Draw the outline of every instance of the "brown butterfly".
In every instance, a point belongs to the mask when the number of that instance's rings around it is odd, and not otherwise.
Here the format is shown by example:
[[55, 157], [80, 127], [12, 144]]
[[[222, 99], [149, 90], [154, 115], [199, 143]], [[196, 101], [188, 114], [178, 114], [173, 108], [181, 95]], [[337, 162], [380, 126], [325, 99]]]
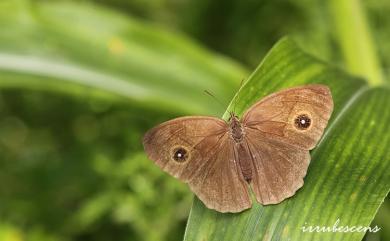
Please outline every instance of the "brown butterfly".
[[251, 187], [257, 201], [262, 204], [276, 204], [293, 195], [302, 185], [310, 160], [309, 150], [313, 149], [322, 135], [333, 109], [333, 101], [329, 88], [323, 85], [314, 84], [288, 89], [272, 94], [259, 101], [246, 111], [241, 120], [232, 112], [228, 122], [214, 117], [196, 116], [177, 118], [161, 124], [150, 130], [144, 135], [143, 144], [149, 158], [165, 171], [188, 184], [191, 189], [207, 207], [222, 212], [239, 212], [252, 206], [249, 189]]

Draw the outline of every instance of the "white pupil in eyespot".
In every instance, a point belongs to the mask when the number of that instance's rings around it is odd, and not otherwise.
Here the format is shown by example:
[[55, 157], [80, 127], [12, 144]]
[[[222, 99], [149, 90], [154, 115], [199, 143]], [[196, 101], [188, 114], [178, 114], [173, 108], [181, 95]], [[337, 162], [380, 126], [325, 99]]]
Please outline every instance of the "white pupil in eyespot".
[[187, 150], [181, 147], [177, 148], [176, 148], [173, 153], [173, 157], [172, 157], [174, 161], [181, 162], [183, 162], [187, 160], [188, 158], [188, 154]]

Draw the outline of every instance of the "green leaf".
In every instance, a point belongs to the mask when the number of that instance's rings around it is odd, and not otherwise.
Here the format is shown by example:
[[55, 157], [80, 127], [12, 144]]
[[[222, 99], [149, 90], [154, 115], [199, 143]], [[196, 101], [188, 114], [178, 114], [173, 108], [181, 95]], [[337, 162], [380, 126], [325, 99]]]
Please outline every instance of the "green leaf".
[[219, 105], [203, 94], [203, 90], [209, 90], [217, 96], [226, 97], [230, 100], [242, 79], [248, 72], [238, 64], [228, 59], [210, 52], [178, 33], [174, 33], [103, 8], [86, 4], [63, 2], [56, 3], [50, 2], [35, 3], [25, 0], [6, 0], [0, 2], [0, 64], [0, 88], [24, 88], [65, 92], [79, 96], [95, 94], [111, 98], [121, 97], [139, 107], [174, 113], [194, 113], [213, 114], [224, 111]]
[[[211, 241], [262, 240], [361, 240], [364, 232], [322, 232], [302, 232], [302, 226], [328, 226], [332, 228], [336, 221], [340, 220], [339, 226], [369, 226], [377, 210], [389, 191], [390, 185], [390, 135], [390, 109], [385, 107], [390, 106], [390, 89], [386, 87], [371, 88], [363, 81], [347, 75], [340, 71], [321, 62], [306, 54], [288, 39], [282, 39], [271, 51], [238, 92], [233, 101], [237, 113], [241, 114], [251, 105], [266, 95], [287, 87], [313, 83], [320, 83], [328, 85], [332, 92], [335, 108], [330, 121], [322, 139], [311, 153], [312, 159], [304, 185], [295, 195], [279, 204], [265, 206], [255, 203], [251, 209], [237, 214], [224, 214], [207, 209], [196, 197], [191, 211], [184, 241], [205, 240]], [[234, 109], [232, 103], [228, 110]], [[224, 118], [228, 116], [226, 111]]]

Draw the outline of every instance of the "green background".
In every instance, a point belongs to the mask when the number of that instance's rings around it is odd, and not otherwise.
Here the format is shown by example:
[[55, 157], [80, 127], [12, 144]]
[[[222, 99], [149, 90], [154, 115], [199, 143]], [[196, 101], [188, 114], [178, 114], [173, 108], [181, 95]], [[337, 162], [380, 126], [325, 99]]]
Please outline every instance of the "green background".
[[[259, 75], [260, 80], [275, 77], [275, 83], [290, 75], [287, 68], [306, 69], [311, 64], [315, 65], [312, 73], [322, 72], [321, 63], [337, 70], [319, 76], [327, 77], [330, 85], [351, 93], [366, 79], [371, 86], [383, 86], [388, 89], [390, 64], [390, 2], [385, 0], [300, 1], [286, 0], [237, 1], [229, 0], [133, 0], [59, 1], [1, 0], [0, 5], [0, 240], [12, 241], [123, 240], [182, 240], [193, 199], [188, 187], [159, 170], [143, 153], [141, 139], [145, 131], [156, 124], [177, 116], [203, 114], [221, 117], [230, 101], [238, 90], [243, 79], [247, 79], [278, 40], [287, 35], [298, 45], [280, 43]], [[379, 233], [366, 235], [365, 240], [390, 240], [390, 202], [388, 197], [381, 206], [371, 226], [378, 224], [382, 229]], [[275, 87], [264, 82], [252, 96], [243, 91], [242, 109], [260, 95], [264, 95]], [[379, 140], [387, 140], [390, 134], [388, 117], [384, 118]], [[380, 114], [389, 112], [389, 102], [382, 101], [374, 116], [380, 120]], [[204, 209], [196, 199], [192, 215], [204, 215]], [[358, 119], [366, 113], [363, 108], [356, 108], [350, 116]], [[357, 84], [334, 84], [336, 80], [355, 79]], [[378, 165], [380, 172], [388, 179], [388, 165]], [[186, 239], [199, 239], [189, 225]], [[203, 93], [204, 89], [211, 92], [221, 101], [222, 105]], [[264, 77], [275, 65], [282, 70]], [[340, 107], [348, 95], [339, 94]], [[301, 58], [300, 50], [315, 57]], [[226, 224], [212, 221], [209, 227]], [[205, 213], [206, 219], [214, 216]], [[389, 164], [389, 155], [384, 157]]]

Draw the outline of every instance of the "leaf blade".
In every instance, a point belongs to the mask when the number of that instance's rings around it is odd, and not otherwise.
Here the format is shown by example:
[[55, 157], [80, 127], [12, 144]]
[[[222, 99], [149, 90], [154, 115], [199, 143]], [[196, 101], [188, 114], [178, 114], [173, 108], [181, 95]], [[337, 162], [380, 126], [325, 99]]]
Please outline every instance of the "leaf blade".
[[[354, 169], [348, 166], [348, 159], [353, 152], [354, 144], [349, 144], [344, 141], [353, 136], [358, 142], [357, 130], [363, 130], [364, 135], [379, 135], [388, 131], [388, 125], [390, 118], [388, 109], [385, 114], [380, 108], [385, 104], [390, 104], [389, 91], [385, 88], [380, 90], [386, 92], [379, 98], [384, 98], [386, 103], [370, 104], [371, 94], [375, 97], [375, 89], [370, 89], [364, 81], [348, 76], [336, 69], [327, 66], [304, 53], [292, 42], [288, 38], [279, 42], [251, 76], [235, 97], [234, 102], [239, 114], [263, 96], [282, 88], [309, 83], [319, 83], [326, 84], [331, 88], [335, 105], [335, 109], [328, 128], [322, 141], [312, 152], [312, 159], [303, 188], [298, 191], [296, 195], [277, 205], [262, 206], [258, 204], [254, 204], [253, 208], [238, 214], [222, 214], [205, 208], [196, 197], [189, 219], [184, 240], [328, 240], [360, 240], [365, 233], [303, 233], [301, 229], [305, 222], [309, 225], [326, 225], [332, 227], [339, 216], [345, 227], [350, 220], [350, 225], [369, 225], [377, 209], [390, 189], [388, 170], [390, 153], [384, 148], [389, 140], [384, 143], [368, 142], [364, 139], [364, 145], [358, 145], [360, 156], [374, 146], [382, 146], [384, 159], [379, 173], [364, 173], [372, 178], [383, 175], [376, 184], [381, 186], [380, 190], [375, 190], [376, 197], [370, 199], [370, 194], [364, 186], [370, 181], [364, 180], [359, 187], [362, 191], [354, 193], [350, 189], [347, 193], [352, 196], [352, 201], [336, 187], [340, 179], [347, 186], [351, 186], [357, 180], [348, 180]], [[357, 121], [358, 116], [371, 116], [376, 122], [381, 123], [381, 128], [374, 129], [363, 128], [361, 122]], [[355, 160], [357, 169], [365, 171], [364, 165], [369, 164], [374, 166], [383, 160], [377, 158], [371, 164], [367, 157], [360, 163]], [[359, 205], [359, 198], [366, 198], [368, 203], [372, 204], [368, 209], [362, 204], [355, 210], [353, 205]], [[333, 190], [337, 190], [337, 194], [342, 198], [340, 202], [332, 196]], [[356, 211], [363, 214], [358, 218], [352, 218]], [[326, 189], [322, 191], [321, 186], [325, 185]], [[367, 108], [369, 113], [362, 114]], [[344, 167], [337, 166], [339, 161]], [[329, 199], [332, 205], [326, 205]], [[333, 173], [336, 167], [339, 172]], [[228, 109], [233, 109], [232, 103]], [[348, 125], [343, 124], [348, 121]]]

